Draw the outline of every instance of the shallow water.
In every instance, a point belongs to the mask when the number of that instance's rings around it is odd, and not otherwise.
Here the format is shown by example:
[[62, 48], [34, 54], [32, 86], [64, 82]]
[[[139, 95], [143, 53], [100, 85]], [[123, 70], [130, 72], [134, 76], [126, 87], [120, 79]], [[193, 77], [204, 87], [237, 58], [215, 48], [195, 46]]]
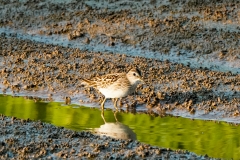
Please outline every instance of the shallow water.
[[100, 110], [76, 105], [64, 105], [63, 103], [51, 102], [50, 103], [32, 100], [21, 97], [15, 97], [0, 95], [0, 113], [1, 113], [7, 116], [12, 116], [25, 119], [39, 120], [53, 124], [57, 126], [61, 126], [75, 130], [90, 130], [96, 132], [97, 129], [99, 132], [110, 135], [119, 136], [119, 135], [123, 138], [136, 136], [136, 139], [142, 142], [156, 146], [174, 149], [182, 149], [191, 151], [202, 155], [206, 154], [211, 157], [222, 158], [232, 158], [237, 159], [240, 155], [240, 127], [223, 122], [218, 122], [198, 120], [192, 120], [178, 117], [152, 117], [145, 114], [117, 113], [115, 118], [113, 111], [107, 110], [104, 113], [105, 123]]

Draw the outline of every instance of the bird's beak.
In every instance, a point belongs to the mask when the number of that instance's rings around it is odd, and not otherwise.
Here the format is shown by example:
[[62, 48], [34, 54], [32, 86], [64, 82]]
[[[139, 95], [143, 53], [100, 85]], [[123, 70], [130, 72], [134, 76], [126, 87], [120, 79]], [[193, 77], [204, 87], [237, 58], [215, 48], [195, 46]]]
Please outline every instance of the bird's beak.
[[140, 80], [143, 84], [145, 84], [145, 80], [144, 82], [143, 77], [141, 77]]

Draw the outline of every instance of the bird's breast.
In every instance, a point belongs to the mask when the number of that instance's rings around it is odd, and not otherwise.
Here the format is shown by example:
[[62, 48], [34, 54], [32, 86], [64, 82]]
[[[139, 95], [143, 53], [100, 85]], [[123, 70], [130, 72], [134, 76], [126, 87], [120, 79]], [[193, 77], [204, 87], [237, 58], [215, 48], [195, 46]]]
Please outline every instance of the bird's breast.
[[126, 96], [132, 93], [132, 89], [133, 89], [130, 85], [126, 85], [124, 86], [113, 84], [113, 85], [103, 88], [99, 88], [99, 91], [107, 98], [121, 98]]

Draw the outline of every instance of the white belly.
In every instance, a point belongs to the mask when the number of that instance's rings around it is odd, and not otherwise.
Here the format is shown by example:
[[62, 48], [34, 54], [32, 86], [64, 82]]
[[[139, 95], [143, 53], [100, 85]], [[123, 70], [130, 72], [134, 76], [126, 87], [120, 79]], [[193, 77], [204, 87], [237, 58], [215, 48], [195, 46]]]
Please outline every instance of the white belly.
[[130, 90], [126, 89], [128, 88], [124, 89], [118, 89], [106, 88], [102, 88], [98, 90], [106, 97], [104, 98], [119, 98], [127, 96], [129, 93], [130, 95]]

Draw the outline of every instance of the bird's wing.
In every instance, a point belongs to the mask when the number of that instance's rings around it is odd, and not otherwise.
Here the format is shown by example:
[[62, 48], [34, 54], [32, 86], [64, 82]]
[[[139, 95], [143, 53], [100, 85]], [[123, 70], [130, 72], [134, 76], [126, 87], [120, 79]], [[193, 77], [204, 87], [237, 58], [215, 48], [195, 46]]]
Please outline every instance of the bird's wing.
[[124, 73], [116, 73], [114, 74], [109, 74], [98, 77], [95, 77], [96, 80], [95, 81], [100, 88], [104, 88], [110, 85], [111, 85], [120, 79], [124, 76]]
[[82, 79], [82, 84], [96, 88], [104, 88], [112, 84], [124, 76], [124, 73], [117, 73], [113, 74], [109, 74], [101, 76], [95, 77], [94, 78], [90, 80], [84, 79]]

